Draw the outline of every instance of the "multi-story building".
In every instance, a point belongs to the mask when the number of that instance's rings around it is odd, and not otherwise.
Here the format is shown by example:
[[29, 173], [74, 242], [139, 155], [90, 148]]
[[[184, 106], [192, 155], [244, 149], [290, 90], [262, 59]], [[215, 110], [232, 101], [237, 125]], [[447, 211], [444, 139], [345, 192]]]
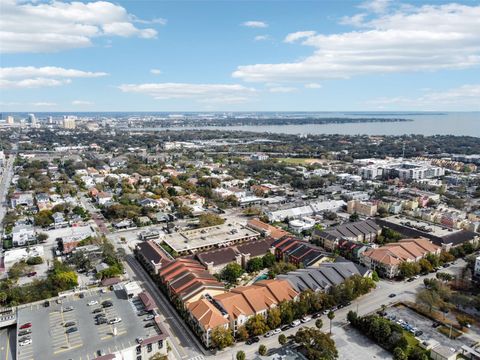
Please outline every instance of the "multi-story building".
[[62, 124], [64, 129], [75, 129], [76, 127], [76, 116], [67, 115], [69, 116], [63, 116], [63, 122]]
[[372, 202], [363, 201], [357, 200], [350, 200], [347, 204], [347, 212], [350, 214], [356, 213], [361, 215], [366, 216], [372, 217], [376, 215], [377, 211], [377, 204]]
[[404, 262], [417, 262], [429, 254], [440, 254], [441, 248], [425, 238], [420, 238], [416, 239], [403, 239], [396, 243], [390, 243], [378, 248], [373, 248], [363, 252], [360, 256], [360, 262], [371, 270], [377, 271], [379, 275], [389, 278], [393, 278], [399, 274], [399, 266]]

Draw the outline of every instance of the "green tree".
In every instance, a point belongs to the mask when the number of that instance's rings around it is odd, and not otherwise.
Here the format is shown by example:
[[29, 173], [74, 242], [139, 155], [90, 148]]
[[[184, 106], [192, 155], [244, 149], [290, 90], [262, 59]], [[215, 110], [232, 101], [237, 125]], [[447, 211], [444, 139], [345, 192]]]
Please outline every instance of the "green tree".
[[272, 253], [268, 252], [262, 258], [263, 262], [263, 266], [264, 268], [268, 268], [272, 267], [275, 263], [276, 261], [275, 257]]
[[47, 227], [53, 223], [52, 211], [48, 210], [43, 210], [38, 212], [38, 213], [34, 215], [34, 221], [36, 226], [45, 227]]
[[417, 293], [416, 298], [417, 303], [419, 303], [425, 305], [429, 310], [429, 312], [432, 312], [433, 308], [437, 305], [439, 304], [439, 299], [438, 294], [434, 291], [430, 289], [424, 289]]
[[355, 212], [352, 214], [351, 214], [349, 218], [350, 222], [354, 222], [359, 220], [359, 215]]
[[230, 346], [234, 343], [234, 339], [231, 330], [225, 328], [221, 326], [218, 326], [212, 331], [211, 336], [211, 345], [213, 348], [217, 348], [221, 350], [225, 348], [226, 347]]
[[402, 348], [398, 347], [396, 347], [393, 352], [393, 359], [396, 360], [407, 360], [408, 358], [407, 353], [406, 355], [404, 351]]
[[37, 236], [37, 241], [41, 243], [44, 242], [48, 239], [48, 234], [44, 233], [39, 233]]
[[246, 267], [248, 272], [256, 272], [262, 270], [264, 267], [263, 259], [258, 257], [251, 259], [247, 262], [247, 266]]
[[332, 321], [335, 317], [335, 313], [333, 311], [329, 311], [329, 312], [327, 316], [330, 321], [330, 335], [331, 333], [332, 325]]
[[377, 272], [374, 270], [372, 273], [372, 280], [376, 282], [380, 281], [380, 279]]
[[261, 315], [257, 314], [248, 319], [245, 325], [246, 328], [248, 332], [251, 336], [256, 336], [261, 335], [268, 331], [268, 327], [265, 321], [265, 318]]
[[230, 263], [222, 270], [221, 274], [221, 278], [229, 283], [235, 283], [238, 278], [244, 273], [244, 269], [237, 263]]
[[267, 315], [267, 324], [270, 329], [274, 329], [280, 326], [281, 322], [281, 315], [280, 310], [277, 306], [276, 308], [272, 308], [268, 310]]
[[267, 347], [263, 344], [261, 344], [258, 349], [258, 351], [259, 355], [264, 356], [267, 354]]
[[245, 360], [246, 358], [245, 352], [241, 350], [237, 352], [236, 355], [236, 360]]
[[283, 346], [284, 345], [285, 345], [287, 341], [287, 336], [286, 338], [285, 334], [280, 334], [278, 338], [279, 344]]
[[319, 329], [321, 329], [323, 326], [323, 321], [321, 319], [317, 319], [315, 322], [315, 326]]
[[335, 343], [331, 337], [317, 329], [313, 328], [300, 328], [297, 332], [294, 337], [295, 342], [301, 345], [306, 351], [306, 355], [307, 359], [312, 360], [316, 360], [320, 359], [325, 360], [333, 360], [338, 357], [338, 353], [336, 348]]
[[426, 259], [424, 258], [419, 261], [420, 271], [423, 273], [428, 273], [432, 271], [433, 271], [433, 267], [431, 263]]
[[200, 228], [214, 226], [223, 224], [225, 221], [225, 219], [221, 218], [219, 215], [210, 213], [205, 213], [200, 215], [198, 227]]

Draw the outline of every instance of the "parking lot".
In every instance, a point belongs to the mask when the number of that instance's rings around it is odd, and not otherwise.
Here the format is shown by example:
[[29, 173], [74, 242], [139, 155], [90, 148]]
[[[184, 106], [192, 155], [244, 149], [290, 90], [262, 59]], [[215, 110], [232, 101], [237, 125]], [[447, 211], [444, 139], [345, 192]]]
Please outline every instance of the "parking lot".
[[424, 333], [416, 337], [422, 341], [425, 340], [433, 339], [437, 341], [441, 344], [452, 348], [459, 349], [463, 345], [471, 345], [471, 342], [465, 334], [456, 339], [450, 339], [446, 336], [440, 333], [436, 328], [432, 327], [433, 321], [404, 306], [390, 307], [386, 311], [387, 315], [395, 315], [395, 321], [401, 320], [417, 328]]
[[[112, 290], [104, 293], [97, 291], [86, 292], [84, 298], [74, 296], [63, 299], [61, 303], [51, 302], [50, 307], [45, 307], [43, 303], [20, 309], [18, 313], [18, 326], [27, 323], [31, 323], [31, 334], [26, 335], [31, 337], [32, 343], [21, 346], [17, 343], [18, 353], [17, 360], [44, 359], [55, 360], [76, 359], [93, 359], [101, 353], [106, 354], [134, 346], [138, 337], [148, 337], [156, 333], [154, 327], [145, 328], [145, 316], [138, 316], [138, 311], [142, 309], [141, 300], [128, 300]], [[120, 317], [120, 322], [113, 324], [107, 323], [96, 325], [95, 316], [103, 313], [108, 321]], [[113, 306], [104, 308], [100, 305], [105, 301], [111, 301]], [[91, 306], [86, 305], [93, 300], [99, 303]], [[67, 329], [77, 328], [77, 330], [68, 333]], [[70, 311], [65, 311], [70, 307], [74, 308]], [[92, 313], [97, 309], [98, 313]]]
[[343, 327], [336, 327], [333, 332], [333, 336], [339, 355], [339, 359], [344, 360], [360, 360], [383, 359], [391, 359], [392, 357], [390, 353], [375, 343], [363, 334], [351, 326], [348, 325]]

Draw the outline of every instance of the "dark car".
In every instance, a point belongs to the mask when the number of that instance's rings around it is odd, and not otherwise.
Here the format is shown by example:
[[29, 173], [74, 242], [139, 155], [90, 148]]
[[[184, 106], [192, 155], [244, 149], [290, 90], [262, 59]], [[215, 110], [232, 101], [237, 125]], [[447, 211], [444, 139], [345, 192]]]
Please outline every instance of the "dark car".
[[390, 298], [396, 297], [396, 294], [392, 293], [389, 295], [389, 299]]
[[95, 309], [91, 312], [94, 314], [96, 314], [101, 312], [104, 310], [101, 308], [96, 308], [98, 309]]
[[38, 273], [34, 271], [35, 272], [31, 272], [27, 274], [28, 277], [32, 277], [36, 275]]
[[288, 323], [287, 325], [283, 325], [281, 328], [282, 331], [285, 331], [291, 328], [291, 327]]
[[246, 343], [247, 345], [251, 345], [260, 341], [259, 337], [253, 337], [248, 339], [247, 339]]
[[75, 326], [76, 323], [73, 321], [68, 321], [70, 322], [66, 322], [64, 326], [67, 327]]
[[377, 311], [377, 313], [378, 315], [383, 317], [387, 315], [388, 314], [384, 311], [381, 310]]
[[31, 333], [31, 329], [25, 329], [27, 330], [23, 330], [18, 333], [18, 336], [23, 336], [27, 335]]
[[137, 313], [138, 316], [142, 316], [148, 314], [149, 312], [145, 310], [142, 310]]
[[312, 316], [313, 319], [319, 318], [323, 315], [321, 314], [323, 313], [319, 312], [317, 313], [316, 313], [313, 315]]
[[147, 328], [151, 327], [155, 325], [153, 322], [150, 322], [144, 325], [146, 326], [143, 327]]
[[112, 305], [114, 304], [110, 301], [106, 301], [102, 302], [102, 307], [106, 308], [114, 306]]
[[66, 330], [67, 335], [68, 334], [73, 333], [78, 331], [78, 328], [76, 327], [70, 327], [70, 328]]
[[109, 321], [105, 318], [103, 317], [99, 317], [101, 318], [96, 319], [96, 324], [98, 325], [103, 324], [107, 324], [108, 322]]
[[414, 335], [417, 336], [417, 337], [422, 335], [423, 333], [423, 331], [419, 330], [415, 332]]
[[415, 279], [413, 277], [411, 278], [410, 278], [406, 281], [409, 282], [413, 282]]
[[439, 322], [434, 322], [432, 325], [433, 328], [436, 328], [440, 326], [442, 324]]
[[50, 306], [50, 302], [48, 300], [44, 302], [44, 307], [49, 307]]
[[102, 313], [101, 314], [97, 314], [93, 317], [96, 319], [102, 318], [106, 317], [106, 315]]

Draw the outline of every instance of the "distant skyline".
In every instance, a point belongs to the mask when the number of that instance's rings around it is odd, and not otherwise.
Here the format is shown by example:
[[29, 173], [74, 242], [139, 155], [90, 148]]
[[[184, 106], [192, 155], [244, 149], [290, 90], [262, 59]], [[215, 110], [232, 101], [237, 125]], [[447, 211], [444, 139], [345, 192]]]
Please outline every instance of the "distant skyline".
[[0, 112], [190, 111], [480, 111], [480, 5], [478, 1], [327, 1], [118, 1], [68, 2], [0, 0]]

